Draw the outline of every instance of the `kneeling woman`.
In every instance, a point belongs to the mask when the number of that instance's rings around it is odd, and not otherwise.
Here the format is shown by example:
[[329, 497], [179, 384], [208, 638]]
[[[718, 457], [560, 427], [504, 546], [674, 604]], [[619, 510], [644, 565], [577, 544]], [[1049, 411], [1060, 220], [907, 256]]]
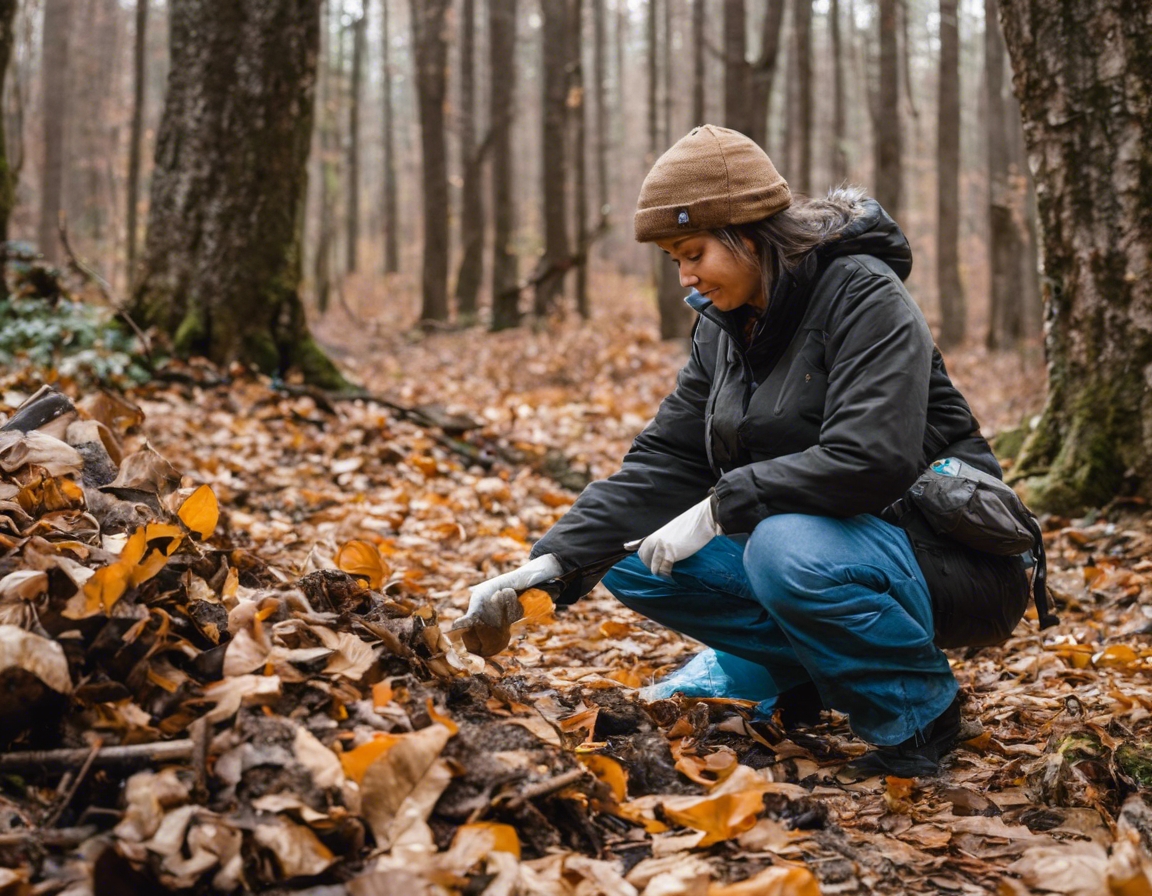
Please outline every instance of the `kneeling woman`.
[[[603, 575], [604, 585], [628, 607], [709, 646], [685, 667], [646, 691], [645, 696], [726, 696], [764, 701], [788, 711], [826, 707], [846, 713], [854, 733], [877, 747], [859, 767], [861, 771], [928, 774], [957, 738], [961, 724], [956, 680], [935, 640], [935, 622], [927, 586], [906, 532], [880, 517], [935, 456], [953, 456], [998, 477], [1001, 471], [960, 392], [950, 382], [923, 316], [901, 283], [912, 267], [908, 242], [879, 204], [852, 190], [836, 190], [823, 200], [795, 200], [768, 157], [753, 141], [733, 131], [705, 124], [679, 141], [658, 160], [643, 183], [634, 222], [637, 241], [655, 242], [676, 261], [689, 304], [699, 313], [689, 359], [672, 391], [612, 477], [589, 485], [566, 515], [535, 545], [528, 565], [476, 586], [462, 628], [526, 587], [577, 569], [594, 570], [632, 540], [640, 548]], [[1025, 610], [1026, 582], [1021, 568], [1009, 586], [1009, 631]], [[559, 602], [573, 602], [592, 588], [600, 576], [593, 571], [570, 584]]]

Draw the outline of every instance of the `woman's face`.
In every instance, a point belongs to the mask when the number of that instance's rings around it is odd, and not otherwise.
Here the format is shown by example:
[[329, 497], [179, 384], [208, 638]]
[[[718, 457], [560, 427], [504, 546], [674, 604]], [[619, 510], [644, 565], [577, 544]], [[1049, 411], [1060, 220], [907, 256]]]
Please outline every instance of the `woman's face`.
[[[733, 254], [721, 240], [709, 232], [701, 231], [656, 241], [658, 246], [677, 262], [681, 286], [694, 288], [711, 301], [718, 310], [730, 311], [747, 304], [762, 309], [767, 305], [759, 266]], [[742, 237], [754, 258], [754, 248], [748, 237]]]

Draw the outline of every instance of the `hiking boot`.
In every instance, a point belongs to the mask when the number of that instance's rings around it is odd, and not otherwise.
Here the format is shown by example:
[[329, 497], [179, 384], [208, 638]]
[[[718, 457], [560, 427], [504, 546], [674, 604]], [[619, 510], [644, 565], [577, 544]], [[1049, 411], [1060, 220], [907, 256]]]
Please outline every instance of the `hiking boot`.
[[882, 775], [889, 775], [906, 778], [935, 776], [940, 770], [939, 762], [959, 741], [963, 729], [960, 708], [960, 698], [958, 694], [945, 711], [921, 731], [897, 745], [878, 747], [844, 766], [840, 775], [857, 779]]

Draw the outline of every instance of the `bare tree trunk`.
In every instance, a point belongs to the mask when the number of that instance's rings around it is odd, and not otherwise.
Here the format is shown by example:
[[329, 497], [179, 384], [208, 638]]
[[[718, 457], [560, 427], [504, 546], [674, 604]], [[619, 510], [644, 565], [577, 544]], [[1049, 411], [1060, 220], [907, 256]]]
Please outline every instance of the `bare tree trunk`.
[[789, 182], [796, 184], [797, 191], [805, 195], [811, 193], [812, 175], [812, 42], [811, 38], [812, 0], [796, 0], [794, 26], [797, 79], [796, 88], [797, 103], [795, 125], [796, 149], [796, 169], [788, 173]]
[[542, 152], [543, 204], [542, 215], [545, 233], [545, 249], [540, 261], [540, 272], [553, 271], [543, 278], [535, 290], [534, 313], [540, 319], [556, 308], [563, 294], [566, 261], [569, 256], [567, 189], [567, 167], [565, 146], [567, 114], [567, 74], [566, 70], [568, 35], [567, 0], [541, 0], [541, 10], [543, 19], [541, 55], [543, 72], [542, 83]]
[[65, 131], [68, 114], [67, 92], [68, 88], [69, 38], [71, 23], [72, 0], [45, 0], [44, 13], [42, 62], [43, 80], [43, 151], [41, 201], [38, 235], [39, 248], [47, 262], [54, 264], [59, 260], [58, 237], [59, 214], [63, 208], [64, 148]]
[[330, 303], [336, 211], [334, 205], [338, 187], [339, 168], [337, 158], [340, 151], [337, 129], [337, 111], [339, 107], [339, 71], [342, 59], [334, 67], [332, 55], [331, 38], [334, 23], [337, 30], [342, 30], [342, 8], [339, 4], [334, 8], [329, 0], [326, 10], [322, 7], [322, 22], [320, 42], [320, 58], [324, 64], [318, 75], [319, 180], [317, 244], [314, 259], [313, 276], [316, 306], [321, 315], [326, 313]]
[[705, 21], [705, 0], [693, 0], [693, 86], [692, 123], [693, 127], [705, 124], [705, 46], [706, 42]]
[[899, 106], [899, 52], [897, 34], [897, 0], [879, 0], [879, 40], [880, 54], [878, 99], [876, 113], [875, 162], [875, 197], [893, 218], [899, 219], [902, 202], [902, 147], [901, 118]]
[[[483, 277], [483, 258], [485, 219], [482, 192], [482, 162], [475, 136], [475, 67], [474, 63], [475, 29], [474, 0], [462, 0], [460, 19], [460, 102], [459, 113], [461, 154], [464, 170], [460, 227], [461, 243], [463, 251], [456, 283], [457, 314], [461, 322], [470, 325], [475, 323], [477, 311], [477, 297]], [[502, 114], [498, 109], [493, 114]]]
[[1006, 108], [1010, 181], [1012, 187], [1014, 218], [1023, 247], [1020, 254], [1021, 308], [1021, 334], [1024, 339], [1031, 340], [1041, 335], [1043, 327], [1043, 305], [1040, 288], [1040, 262], [1037, 238], [1037, 214], [1035, 185], [1028, 164], [1024, 145], [1019, 103], [1010, 91], [1006, 99]]
[[941, 348], [950, 348], [962, 343], [966, 334], [966, 302], [959, 270], [958, 244], [959, 238], [960, 95], [959, 38], [957, 0], [940, 0], [940, 51], [937, 160], [938, 176], [937, 215], [937, 279], [941, 317], [938, 341]]
[[985, 66], [988, 149], [990, 308], [986, 345], [991, 349], [1014, 347], [1022, 336], [1022, 309], [1020, 257], [1024, 247], [1014, 215], [1013, 189], [1010, 179], [1007, 130], [1008, 116], [1004, 96], [1005, 49], [997, 17], [997, 0], [985, 0]]
[[[154, 326], [169, 336], [178, 355], [202, 354], [219, 364], [242, 361], [270, 374], [299, 368], [308, 381], [333, 388], [347, 384], [310, 336], [298, 292], [301, 268], [299, 219], [306, 193], [307, 161], [312, 128], [321, 0], [236, 0], [225, 6], [207, 0], [170, 0], [171, 70], [164, 113], [158, 136], [144, 263], [131, 311], [141, 326]], [[259, 164], [237, 165], [235, 159], [256, 159]]]
[[398, 227], [397, 222], [397, 196], [391, 51], [391, 33], [389, 23], [389, 7], [392, 0], [381, 0], [382, 22], [382, 82], [383, 104], [382, 122], [383, 126], [383, 188], [382, 207], [384, 250], [384, 261], [383, 272], [387, 274], [399, 271]]
[[359, 125], [363, 62], [366, 45], [368, 3], [364, 3], [362, 13], [352, 26], [353, 36], [352, 70], [349, 92], [349, 124], [346, 241], [345, 271], [349, 274], [355, 273], [358, 268], [359, 221], [360, 214], [359, 193], [360, 178], [359, 163], [360, 129]]
[[1147, 378], [1152, 349], [1152, 282], [1147, 273], [1152, 244], [1152, 72], [1149, 56], [1152, 6], [1130, 0], [1087, 0], [1072, 4], [1051, 0], [1001, 0], [1000, 9], [1004, 35], [1013, 64], [1015, 89], [1021, 105], [1026, 143], [1035, 176], [1042, 228], [1049, 392], [1046, 407], [1012, 472], [1035, 507], [1073, 514], [1124, 493], [1152, 498], [1152, 442], [1148, 435], [1152, 401]]
[[725, 105], [724, 110], [724, 125], [748, 136], [752, 128], [751, 109], [750, 71], [746, 61], [746, 13], [744, 0], [724, 0]]
[[512, 195], [512, 151], [511, 128], [515, 98], [516, 58], [516, 0], [488, 0], [489, 28], [490, 107], [492, 111], [493, 147], [491, 162], [492, 201], [494, 234], [493, 239], [492, 284], [493, 307], [491, 327], [494, 331], [518, 326], [520, 318], [518, 304], [518, 259], [512, 246], [515, 229], [515, 208]]
[[674, 141], [672, 124], [673, 112], [673, 79], [672, 75], [673, 7], [675, 0], [663, 0], [663, 34], [661, 42], [663, 46], [662, 73], [663, 99], [663, 111], [662, 148], [668, 148]]
[[411, 0], [411, 4], [423, 165], [424, 241], [422, 280], [422, 321], [447, 321], [449, 317], [447, 286], [449, 247], [447, 155], [444, 108], [447, 84], [447, 14], [451, 0]]
[[588, 234], [586, 138], [586, 109], [582, 63], [583, 7], [582, 0], [568, 0], [570, 17], [568, 46], [569, 60], [568, 68], [569, 74], [568, 106], [571, 114], [571, 141], [573, 158], [575, 205], [575, 231], [578, 260], [576, 274], [576, 308], [581, 317], [586, 320], [590, 317], [587, 283], [587, 248]]
[[134, 55], [134, 88], [129, 150], [129, 163], [127, 175], [126, 229], [127, 233], [127, 279], [130, 291], [136, 277], [136, 259], [138, 235], [138, 220], [139, 186], [143, 132], [143, 117], [146, 87], [145, 69], [147, 42], [147, 23], [150, 0], [136, 0]]
[[605, 0], [593, 0], [594, 61], [595, 75], [593, 98], [596, 123], [596, 158], [598, 197], [597, 219], [605, 220], [609, 213], [608, 144], [608, 119], [605, 93], [606, 71]]
[[750, 69], [750, 120], [748, 136], [767, 150], [769, 109], [779, 53], [780, 38], [785, 10], [785, 0], [768, 0], [761, 28], [761, 55]]
[[846, 113], [844, 71], [844, 50], [841, 31], [839, 0], [830, 0], [829, 13], [833, 71], [833, 133], [832, 138], [830, 168], [832, 183], [838, 185], [844, 183], [848, 176]]

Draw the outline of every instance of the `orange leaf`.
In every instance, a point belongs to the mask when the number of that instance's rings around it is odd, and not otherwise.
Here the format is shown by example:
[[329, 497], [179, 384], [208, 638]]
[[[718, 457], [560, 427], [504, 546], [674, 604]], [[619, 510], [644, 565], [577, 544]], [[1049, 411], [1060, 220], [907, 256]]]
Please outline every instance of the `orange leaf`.
[[340, 759], [346, 775], [358, 784], [362, 783], [365, 774], [370, 766], [391, 749], [400, 740], [400, 736], [377, 732], [373, 739], [345, 753], [340, 754]]
[[393, 689], [390, 681], [380, 681], [373, 686], [372, 691], [373, 702], [374, 708], [378, 709], [386, 705], [392, 701], [393, 697]]
[[219, 520], [219, 507], [217, 498], [211, 488], [206, 485], [200, 485], [183, 503], [178, 511], [179, 518], [191, 531], [202, 539], [208, 539], [214, 532]]
[[451, 718], [438, 712], [431, 697], [426, 699], [426, 706], [429, 716], [433, 721], [446, 727], [453, 736], [458, 733], [459, 727]]
[[471, 861], [466, 862], [469, 866], [491, 852], [507, 852], [519, 859], [521, 854], [520, 842], [515, 829], [510, 825], [493, 822], [480, 822], [461, 825], [454, 835], [450, 849], [459, 857], [467, 856]]
[[338, 568], [348, 574], [368, 579], [370, 589], [378, 590], [389, 575], [391, 571], [384, 562], [377, 548], [373, 545], [363, 541], [353, 540], [343, 545], [336, 554], [335, 561]]
[[814, 875], [805, 868], [772, 866], [751, 877], [737, 883], [725, 885], [715, 884], [710, 885], [707, 892], [708, 896], [820, 896], [821, 892], [819, 884]]
[[577, 759], [599, 779], [611, 789], [614, 799], [618, 802], [624, 801], [627, 794], [627, 773], [621, 764], [613, 758], [597, 754], [578, 754]]
[[761, 790], [747, 790], [702, 799], [690, 806], [679, 809], [664, 807], [665, 814], [669, 821], [704, 832], [706, 836], [699, 846], [705, 847], [731, 838], [752, 828], [764, 807]]
[[552, 618], [554, 606], [551, 596], [543, 590], [532, 588], [519, 594], [518, 598], [525, 615], [518, 621], [522, 624], [529, 623], [538, 623], [548, 621]]
[[712, 786], [728, 777], [735, 769], [738, 762], [736, 754], [730, 749], [723, 747], [707, 756], [681, 755], [675, 765], [678, 770], [695, 782], [707, 786]]

